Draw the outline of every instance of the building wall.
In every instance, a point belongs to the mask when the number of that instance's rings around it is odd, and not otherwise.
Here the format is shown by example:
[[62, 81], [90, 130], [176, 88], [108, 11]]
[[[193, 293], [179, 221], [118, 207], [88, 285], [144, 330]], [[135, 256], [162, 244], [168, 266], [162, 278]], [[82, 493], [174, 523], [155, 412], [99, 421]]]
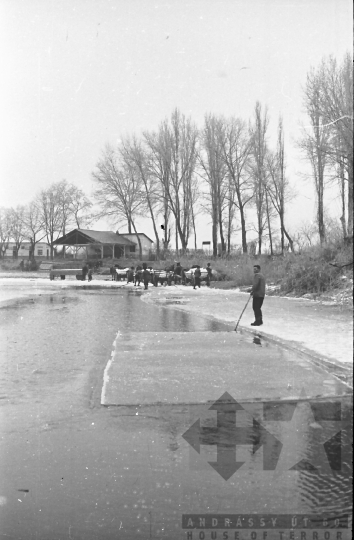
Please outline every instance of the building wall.
[[[45, 257], [50, 256], [50, 247], [47, 243], [39, 242], [35, 247], [35, 257]], [[18, 252], [18, 259], [24, 258], [29, 258], [30, 242], [23, 242]], [[13, 242], [9, 242], [8, 246], [4, 255], [6, 257], [13, 257], [13, 250], [15, 243]]]
[[[140, 239], [142, 246], [142, 251], [144, 255], [148, 255], [150, 251], [152, 248], [152, 243], [145, 235], [139, 234]], [[135, 252], [139, 254], [139, 250], [138, 241], [135, 234], [123, 234], [121, 235], [133, 242], [136, 244]]]

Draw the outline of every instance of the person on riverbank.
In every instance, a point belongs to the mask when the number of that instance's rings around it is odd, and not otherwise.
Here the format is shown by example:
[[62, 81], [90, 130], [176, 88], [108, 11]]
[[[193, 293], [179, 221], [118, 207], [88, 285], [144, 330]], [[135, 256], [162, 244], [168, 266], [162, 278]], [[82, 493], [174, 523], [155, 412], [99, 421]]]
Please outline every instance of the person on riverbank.
[[153, 286], [154, 284], [154, 271], [151, 265], [149, 268], [148, 266], [148, 268], [150, 275], [150, 281]]
[[180, 263], [181, 262], [177, 262], [176, 266], [174, 270], [174, 277], [176, 282], [178, 283], [182, 283], [183, 271], [183, 269]]
[[147, 267], [146, 263], [143, 263], [143, 267], [142, 274], [144, 286], [144, 290], [146, 290], [148, 289], [148, 285], [151, 280], [151, 275]]
[[200, 289], [201, 277], [201, 273], [200, 266], [197, 266], [194, 272], [194, 285], [193, 289], [196, 290], [196, 286], [198, 286]]
[[134, 283], [134, 266], [132, 266], [127, 272], [127, 283], [131, 283], [130, 282]]
[[142, 281], [142, 274], [143, 268], [139, 265], [137, 266], [136, 266], [135, 270], [134, 285], [136, 286], [140, 286], [140, 282]]
[[261, 267], [258, 265], [254, 265], [253, 270], [254, 271], [253, 286], [247, 292], [251, 293], [252, 298], [253, 296], [253, 301], [252, 305], [255, 317], [255, 321], [250, 325], [255, 326], [259, 326], [263, 324], [262, 312], [261, 308], [263, 304], [265, 295], [265, 279], [261, 271]]
[[114, 265], [113, 264], [110, 268], [111, 280], [114, 281], [116, 280], [117, 272], [116, 274], [116, 269]]
[[207, 273], [206, 284], [209, 288], [210, 287], [210, 283], [212, 274], [212, 270], [211, 265], [210, 263], [207, 263], [207, 268], [206, 266]]
[[88, 273], [88, 268], [87, 263], [85, 263], [82, 268], [82, 280], [84, 281], [86, 280], [86, 276]]

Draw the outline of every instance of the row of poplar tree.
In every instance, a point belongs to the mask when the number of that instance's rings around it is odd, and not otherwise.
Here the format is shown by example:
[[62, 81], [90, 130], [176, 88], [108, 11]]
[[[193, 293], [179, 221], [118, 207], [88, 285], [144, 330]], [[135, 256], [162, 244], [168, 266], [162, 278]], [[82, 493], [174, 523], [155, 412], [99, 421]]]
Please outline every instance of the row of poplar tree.
[[[11, 238], [19, 250], [22, 240], [30, 240], [33, 254], [35, 244], [45, 238], [53, 250], [53, 242], [73, 226], [80, 228], [88, 227], [96, 218], [109, 217], [116, 223], [126, 223], [130, 233], [137, 233], [137, 223], [140, 217], [150, 217], [155, 236], [156, 252], [169, 249], [173, 241], [178, 249], [186, 250], [191, 237], [197, 247], [196, 223], [199, 212], [209, 213], [211, 219], [213, 254], [217, 255], [219, 242], [223, 253], [230, 253], [232, 236], [235, 231], [240, 231], [243, 252], [247, 253], [248, 208], [256, 216], [254, 227], [257, 234], [257, 252], [261, 253], [266, 238], [270, 247], [270, 252], [294, 249], [294, 235], [290, 234], [285, 225], [286, 204], [293, 195], [286, 172], [283, 120], [279, 117], [275, 147], [271, 148], [268, 140], [269, 116], [267, 108], [257, 101], [251, 120], [207, 114], [202, 129], [177, 109], [153, 131], [145, 131], [138, 137], [134, 135], [125, 137], [117, 146], [106, 145], [93, 173], [96, 187], [92, 201], [77, 187], [62, 180], [41, 191], [29, 205], [0, 209], [0, 254], [3, 255]], [[304, 105], [309, 121], [297, 143], [312, 168], [308, 178], [313, 182], [316, 195], [316, 221], [320, 244], [326, 243], [324, 196], [327, 183], [336, 183], [340, 194], [342, 214], [340, 220], [343, 238], [352, 236], [353, 222], [353, 93], [352, 58], [348, 52], [340, 63], [334, 57], [324, 58], [319, 66], [309, 71], [304, 89]]]
[[[268, 140], [269, 116], [267, 108], [257, 101], [252, 118], [249, 122], [234, 117], [228, 118], [207, 113], [202, 129], [198, 129], [195, 123], [177, 109], [153, 131], [144, 131], [141, 136], [127, 136], [115, 147], [107, 144], [93, 174], [97, 187], [95, 196], [103, 215], [121, 216], [128, 225], [129, 232], [136, 232], [136, 221], [141, 216], [150, 216], [155, 235], [157, 251], [161, 250], [159, 216], [164, 217], [162, 248], [169, 248], [173, 230], [176, 248], [186, 249], [192, 235], [196, 249], [196, 216], [201, 210], [211, 216], [213, 252], [216, 256], [219, 237], [222, 252], [230, 252], [232, 233], [237, 229], [241, 234], [243, 253], [248, 251], [246, 212], [251, 207], [256, 216], [257, 250], [260, 254], [266, 237], [269, 243], [270, 253], [274, 251], [274, 221], [280, 234], [279, 248], [282, 254], [286, 248], [294, 249], [294, 241], [285, 225], [286, 202], [293, 196], [286, 173], [283, 122], [279, 117], [276, 148], [271, 149]], [[324, 194], [327, 183], [337, 183], [342, 203], [341, 222], [343, 237], [352, 236], [353, 160], [353, 97], [352, 60], [348, 52], [340, 64], [334, 57], [324, 58], [319, 67], [309, 70], [304, 90], [304, 105], [310, 124], [303, 128], [302, 138], [296, 143], [312, 167], [310, 175], [316, 191], [316, 218], [320, 243], [326, 242]]]

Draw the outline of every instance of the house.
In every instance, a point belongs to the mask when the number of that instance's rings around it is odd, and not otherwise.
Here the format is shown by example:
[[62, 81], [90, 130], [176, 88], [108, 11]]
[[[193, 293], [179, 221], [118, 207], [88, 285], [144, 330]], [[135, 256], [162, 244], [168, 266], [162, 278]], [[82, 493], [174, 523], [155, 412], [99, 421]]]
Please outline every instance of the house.
[[[137, 235], [133, 233], [127, 233], [121, 234], [117, 232], [109, 231], [96, 231], [84, 229], [75, 229], [54, 241], [53, 245], [57, 247], [61, 246], [65, 247], [65, 253], [73, 255], [75, 259], [89, 258], [93, 259], [134, 257], [139, 255], [139, 249]], [[143, 233], [137, 233], [142, 245], [142, 256], [149, 256], [150, 254], [153, 241]]]
[[154, 242], [144, 233], [121, 233], [121, 236], [125, 237], [136, 245], [135, 250], [138, 254], [139, 252], [139, 246], [137, 236], [139, 237], [141, 243], [142, 251], [142, 255], [147, 257], [150, 253], [152, 249], [152, 245]]
[[53, 242], [54, 246], [61, 246], [66, 247], [66, 253], [72, 253], [74, 257], [79, 259], [86, 258], [96, 259], [111, 258], [119, 258], [129, 256], [130, 252], [135, 252], [135, 244], [124, 236], [110, 231], [97, 231], [82, 229], [75, 229]]
[[[35, 250], [34, 257], [44, 257], [49, 258], [50, 254], [50, 247], [48, 243], [44, 242], [38, 242], [35, 246]], [[28, 241], [22, 241], [18, 253], [18, 259], [25, 258], [29, 258], [30, 254], [31, 243]], [[16, 258], [16, 247], [15, 242], [10, 241], [4, 254], [4, 257], [11, 257]]]

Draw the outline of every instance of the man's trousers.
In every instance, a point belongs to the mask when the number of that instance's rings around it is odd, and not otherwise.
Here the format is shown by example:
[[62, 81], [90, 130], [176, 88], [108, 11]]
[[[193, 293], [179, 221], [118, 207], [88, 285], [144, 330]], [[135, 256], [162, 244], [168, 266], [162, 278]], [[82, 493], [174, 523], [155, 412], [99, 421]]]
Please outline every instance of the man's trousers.
[[253, 302], [252, 306], [254, 311], [255, 317], [255, 322], [259, 323], [263, 322], [262, 319], [262, 313], [261, 309], [264, 299], [264, 297], [253, 297]]

